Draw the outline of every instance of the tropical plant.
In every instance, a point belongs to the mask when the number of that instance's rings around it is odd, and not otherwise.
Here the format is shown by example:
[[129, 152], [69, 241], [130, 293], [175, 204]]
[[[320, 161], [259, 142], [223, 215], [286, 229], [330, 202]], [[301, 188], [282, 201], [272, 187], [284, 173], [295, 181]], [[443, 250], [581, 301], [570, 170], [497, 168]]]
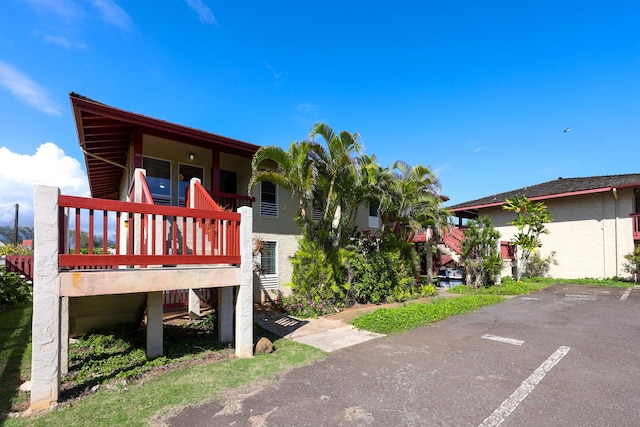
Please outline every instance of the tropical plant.
[[19, 244], [18, 245], [12, 244], [6, 244], [0, 246], [0, 256], [9, 255], [29, 255], [33, 253], [33, 251], [27, 247], [23, 246]]
[[530, 257], [526, 264], [524, 272], [524, 276], [528, 278], [537, 277], [545, 277], [548, 273], [552, 265], [557, 265], [558, 263], [555, 257], [555, 251], [552, 251], [548, 256], [542, 257], [538, 252], [534, 252]]
[[[442, 200], [439, 195], [440, 189], [440, 182], [430, 168], [422, 165], [412, 166], [403, 161], [396, 161], [391, 166], [388, 172], [391, 177], [381, 181], [383, 182], [380, 203], [380, 210], [382, 221], [382, 237], [384, 242], [393, 242], [401, 247], [406, 246], [401, 242], [408, 242], [421, 229], [430, 228], [429, 239], [425, 244], [426, 250], [428, 281], [432, 281], [432, 246], [435, 240], [445, 232], [449, 219], [449, 212], [442, 205]], [[403, 249], [413, 251], [412, 247]]]
[[632, 274], [633, 278], [636, 283], [640, 281], [640, 245], [637, 245], [632, 253], [624, 255], [626, 261], [623, 266], [624, 271]]
[[0, 311], [12, 306], [19, 304], [27, 303], [32, 300], [32, 285], [24, 279], [24, 276], [20, 276], [12, 272], [7, 272], [3, 267], [0, 271]]
[[518, 256], [518, 266], [516, 270], [516, 280], [519, 280], [527, 264], [532, 253], [538, 250], [542, 245], [540, 235], [549, 233], [548, 229], [545, 228], [545, 224], [551, 222], [553, 217], [543, 202], [534, 202], [524, 196], [517, 195], [512, 198], [506, 200], [503, 209], [516, 213], [516, 218], [510, 223], [517, 228], [517, 232], [510, 243], [519, 247]]
[[278, 185], [288, 190], [298, 202], [299, 210], [297, 218], [304, 234], [312, 219], [311, 214], [317, 179], [317, 167], [311, 160], [312, 143], [304, 142], [293, 142], [286, 151], [276, 146], [265, 146], [258, 149], [252, 160], [252, 175], [249, 185], [249, 191], [253, 189], [258, 182], [267, 181]]
[[498, 249], [498, 245], [500, 234], [493, 226], [490, 218], [485, 215], [475, 220], [469, 221], [468, 226], [464, 231], [465, 240], [463, 241], [462, 252], [462, 262], [465, 269], [466, 279], [467, 285], [472, 286], [477, 290], [484, 285], [489, 285], [495, 283], [495, 278], [500, 272], [502, 268], [502, 258]]
[[[293, 259], [293, 290], [306, 298], [326, 300], [344, 304], [355, 277], [349, 261], [355, 254], [351, 249], [358, 236], [356, 221], [359, 210], [367, 203], [378, 205], [381, 219], [381, 250], [398, 255], [403, 268], [410, 279], [403, 277], [399, 280], [413, 280], [417, 275], [417, 262], [412, 240], [413, 235], [419, 228], [432, 227], [439, 230], [448, 216], [441, 203], [438, 180], [429, 168], [420, 165], [413, 167], [399, 160], [386, 170], [378, 164], [374, 156], [361, 155], [362, 146], [358, 134], [345, 131], [337, 133], [324, 123], [312, 127], [308, 141], [294, 142], [286, 151], [278, 147], [261, 147], [252, 160], [251, 190], [258, 182], [268, 181], [287, 189], [298, 202], [297, 220], [302, 232], [300, 247]], [[363, 265], [358, 260], [352, 265]]]
[[302, 297], [317, 302], [323, 301], [332, 305], [344, 307], [346, 304], [348, 292], [350, 285], [347, 279], [347, 260], [353, 253], [343, 248], [327, 252], [315, 241], [303, 237], [299, 241], [299, 248], [291, 259], [293, 267], [292, 278], [292, 291]]

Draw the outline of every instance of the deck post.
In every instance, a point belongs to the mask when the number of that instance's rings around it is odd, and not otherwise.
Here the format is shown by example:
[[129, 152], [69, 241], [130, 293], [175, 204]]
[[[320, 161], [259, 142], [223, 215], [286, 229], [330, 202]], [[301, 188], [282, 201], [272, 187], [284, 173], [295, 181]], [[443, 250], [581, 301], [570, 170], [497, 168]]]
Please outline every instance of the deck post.
[[33, 296], [32, 339], [31, 394], [30, 408], [34, 410], [47, 409], [58, 401], [60, 386], [60, 364], [61, 324], [60, 280], [58, 269], [59, 240], [58, 207], [59, 188], [36, 185], [34, 191], [34, 263]]
[[200, 319], [201, 315], [200, 307], [200, 303], [201, 299], [200, 290], [196, 289], [188, 289], [188, 317], [193, 320]]
[[158, 292], [147, 292], [147, 314], [146, 337], [146, 351], [147, 357], [152, 358], [163, 355], [163, 291]]
[[252, 237], [252, 209], [245, 206], [237, 209], [241, 216], [240, 229], [240, 243], [241, 265], [240, 284], [236, 304], [236, 330], [235, 343], [236, 355], [239, 357], [251, 357], [253, 354], [253, 270]]
[[234, 287], [232, 286], [223, 287], [217, 288], [218, 294], [218, 335], [220, 343], [229, 343], [233, 342], [234, 335], [233, 326], [233, 295]]
[[61, 324], [60, 328], [61, 332], [60, 357], [60, 367], [61, 375], [65, 375], [68, 374], [69, 366], [69, 305], [69, 297], [62, 297], [60, 306], [61, 314]]

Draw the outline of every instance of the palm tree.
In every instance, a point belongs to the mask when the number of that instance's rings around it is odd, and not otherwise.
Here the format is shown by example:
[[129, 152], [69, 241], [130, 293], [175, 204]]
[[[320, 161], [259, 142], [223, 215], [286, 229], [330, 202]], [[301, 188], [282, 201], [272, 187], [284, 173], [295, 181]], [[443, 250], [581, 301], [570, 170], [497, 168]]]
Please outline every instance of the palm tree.
[[[328, 125], [320, 123], [312, 129], [310, 136], [312, 146], [311, 155], [318, 172], [318, 188], [317, 195], [324, 198], [322, 205], [324, 209], [322, 221], [331, 230], [333, 246], [340, 245], [345, 229], [355, 218], [359, 203], [350, 198], [359, 191], [357, 176], [357, 170], [358, 156], [362, 148], [358, 134], [345, 131], [336, 134]], [[314, 140], [318, 135], [322, 137], [326, 144], [326, 148]]]
[[293, 142], [286, 151], [276, 146], [265, 146], [258, 149], [252, 160], [252, 175], [249, 185], [250, 192], [257, 183], [265, 181], [273, 183], [286, 189], [298, 200], [300, 224], [304, 230], [311, 219], [311, 211], [316, 189], [316, 183], [318, 171], [311, 159], [311, 151], [313, 147], [309, 142]]
[[427, 228], [431, 230], [429, 239], [426, 243], [427, 253], [427, 271], [429, 284], [431, 280], [432, 262], [432, 253], [431, 248], [435, 239], [445, 232], [449, 219], [449, 212], [442, 207], [442, 199], [439, 194], [440, 190], [439, 180], [429, 167], [420, 165], [412, 166], [403, 161], [395, 161], [388, 171], [387, 179], [383, 181], [380, 209], [383, 220], [383, 227], [390, 227], [383, 229], [383, 233], [392, 233], [401, 241], [409, 241], [414, 234], [420, 229]]

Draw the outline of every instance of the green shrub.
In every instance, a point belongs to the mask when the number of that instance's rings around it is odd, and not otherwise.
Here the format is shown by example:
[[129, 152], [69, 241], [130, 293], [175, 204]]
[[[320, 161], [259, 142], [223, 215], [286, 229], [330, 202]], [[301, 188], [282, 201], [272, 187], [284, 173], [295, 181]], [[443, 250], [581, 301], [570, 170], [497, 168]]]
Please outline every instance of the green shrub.
[[331, 301], [327, 301], [320, 299], [315, 300], [306, 298], [303, 296], [294, 294], [284, 297], [280, 291], [276, 299], [275, 298], [275, 303], [279, 310], [296, 317], [305, 318], [314, 318], [319, 316], [336, 312], [341, 308]]
[[20, 304], [28, 303], [32, 301], [32, 288], [31, 283], [27, 281], [22, 277], [12, 272], [8, 272], [4, 269], [0, 269], [0, 311], [15, 305]]
[[406, 300], [435, 294], [435, 288], [416, 284], [415, 274], [416, 254], [412, 247], [406, 245], [407, 242], [382, 245], [373, 233], [367, 230], [362, 232], [356, 244], [356, 250], [354, 256], [350, 258], [349, 263], [353, 276], [351, 293], [355, 301], [362, 303], [380, 303]]
[[633, 280], [636, 282], [640, 281], [640, 245], [635, 247], [634, 252], [624, 255], [626, 261], [623, 266], [624, 271], [632, 274]]
[[350, 286], [345, 279], [347, 275], [347, 259], [351, 256], [351, 252], [341, 248], [336, 248], [332, 251], [326, 252], [315, 242], [303, 238], [297, 251], [291, 260], [293, 266], [292, 279], [292, 292], [303, 300], [310, 300], [318, 303], [322, 301], [333, 305], [344, 306], [347, 300], [347, 292]]
[[544, 258], [537, 252], [533, 252], [530, 256], [525, 266], [524, 272], [524, 276], [529, 278], [534, 277], [545, 277], [548, 273], [550, 269], [551, 265], [557, 265], [558, 263], [555, 257], [555, 250], [550, 255]]
[[7, 255], [29, 255], [33, 254], [33, 251], [27, 247], [21, 245], [11, 244], [5, 244], [0, 247], [0, 256]]
[[368, 254], [359, 253], [350, 260], [350, 264], [353, 269], [354, 275], [354, 283], [352, 289], [355, 300], [361, 303], [381, 303], [386, 301], [391, 297], [396, 294], [396, 289], [401, 290], [400, 286], [399, 257], [398, 253], [385, 253], [378, 251]]

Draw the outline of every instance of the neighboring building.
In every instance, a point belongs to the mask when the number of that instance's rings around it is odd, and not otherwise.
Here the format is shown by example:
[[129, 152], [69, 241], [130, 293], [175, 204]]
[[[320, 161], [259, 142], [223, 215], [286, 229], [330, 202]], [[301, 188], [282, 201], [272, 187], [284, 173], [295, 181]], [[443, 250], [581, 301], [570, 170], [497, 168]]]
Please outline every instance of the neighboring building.
[[541, 256], [546, 257], [553, 251], [558, 264], [551, 266], [550, 276], [558, 278], [604, 278], [629, 276], [623, 269], [625, 254], [631, 253], [640, 241], [640, 174], [617, 175], [574, 178], [563, 178], [450, 206], [449, 210], [458, 218], [458, 224], [462, 227], [465, 219], [474, 219], [486, 214], [492, 221], [494, 226], [501, 234], [501, 240], [510, 240], [516, 233], [515, 227], [509, 224], [516, 215], [502, 208], [506, 199], [519, 195], [535, 201], [543, 201], [553, 216], [553, 222], [546, 225], [549, 234], [542, 235]]

